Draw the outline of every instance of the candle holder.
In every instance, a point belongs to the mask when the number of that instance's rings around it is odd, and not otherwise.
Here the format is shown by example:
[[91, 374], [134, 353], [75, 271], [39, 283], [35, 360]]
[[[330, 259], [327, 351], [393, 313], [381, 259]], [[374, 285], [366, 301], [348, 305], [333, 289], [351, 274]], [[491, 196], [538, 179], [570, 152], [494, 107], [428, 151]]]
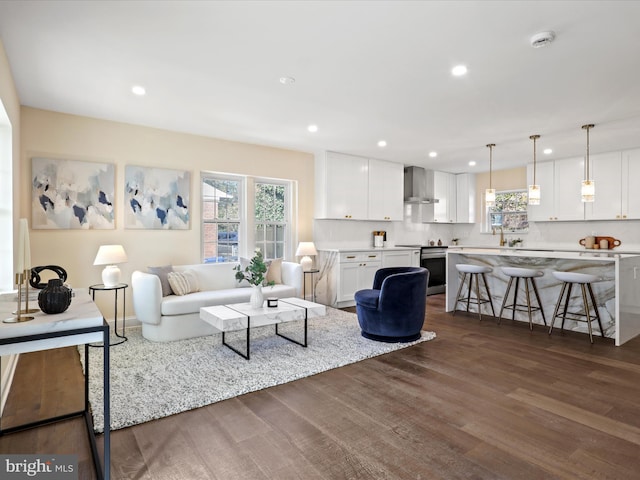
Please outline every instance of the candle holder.
[[[29, 287], [30, 269], [26, 269], [21, 273], [16, 274], [16, 282], [18, 286], [17, 299], [17, 310], [11, 313], [16, 316], [2, 320], [5, 323], [19, 323], [29, 321], [34, 319], [34, 317], [28, 314], [34, 313], [40, 310], [36, 308], [29, 308]], [[25, 308], [21, 309], [22, 299], [23, 282], [25, 285], [26, 292], [25, 299]]]

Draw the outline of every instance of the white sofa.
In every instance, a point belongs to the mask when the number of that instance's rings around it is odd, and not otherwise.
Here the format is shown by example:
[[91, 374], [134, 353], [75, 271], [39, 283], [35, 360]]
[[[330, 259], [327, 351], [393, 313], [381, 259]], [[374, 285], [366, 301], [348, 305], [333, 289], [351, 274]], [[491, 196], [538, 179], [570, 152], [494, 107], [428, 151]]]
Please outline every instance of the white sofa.
[[[215, 328], [200, 319], [199, 312], [201, 307], [226, 304], [248, 302], [251, 294], [251, 287], [240, 287], [236, 279], [234, 268], [238, 263], [205, 264], [173, 266], [173, 271], [182, 272], [189, 270], [195, 272], [198, 280], [200, 291], [180, 296], [174, 295], [162, 296], [161, 282], [157, 275], [135, 270], [132, 275], [132, 285], [133, 305], [137, 319], [142, 323], [142, 335], [148, 340], [162, 342], [209, 335], [218, 332]], [[283, 261], [281, 270], [282, 274], [282, 284], [263, 287], [264, 296], [281, 298], [302, 296], [303, 276], [301, 264]]]

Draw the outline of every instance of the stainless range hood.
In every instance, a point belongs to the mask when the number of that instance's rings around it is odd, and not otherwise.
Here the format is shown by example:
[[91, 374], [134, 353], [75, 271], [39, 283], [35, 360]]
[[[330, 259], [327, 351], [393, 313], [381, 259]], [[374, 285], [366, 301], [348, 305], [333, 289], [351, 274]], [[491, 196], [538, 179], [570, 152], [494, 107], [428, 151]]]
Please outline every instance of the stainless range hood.
[[434, 184], [434, 172], [431, 170], [427, 170], [421, 167], [414, 166], [404, 167], [404, 199], [405, 203], [414, 204], [431, 204], [440, 202], [434, 196], [435, 189]]
[[405, 217], [414, 223], [431, 223], [435, 221], [435, 204], [439, 203], [439, 199], [435, 198], [435, 185], [434, 172], [417, 166], [410, 166], [404, 168], [404, 187]]

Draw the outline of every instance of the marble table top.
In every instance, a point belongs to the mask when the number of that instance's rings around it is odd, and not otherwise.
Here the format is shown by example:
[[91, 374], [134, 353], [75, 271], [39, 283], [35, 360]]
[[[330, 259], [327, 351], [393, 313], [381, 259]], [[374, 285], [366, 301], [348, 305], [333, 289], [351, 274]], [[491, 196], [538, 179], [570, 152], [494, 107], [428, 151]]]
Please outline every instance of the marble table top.
[[261, 309], [253, 309], [249, 303], [243, 303], [200, 308], [200, 318], [221, 331], [229, 331], [246, 329], [248, 324], [247, 319], [250, 318], [251, 327], [256, 327], [305, 319], [305, 307], [307, 311], [307, 318], [317, 317], [326, 315], [326, 306], [293, 297], [279, 299], [277, 307], [266, 307], [266, 301]]
[[[102, 326], [104, 322], [102, 314], [85, 289], [75, 290], [71, 305], [65, 312], [58, 314], [46, 314], [39, 310], [29, 315], [34, 317], [33, 320], [19, 323], [10, 323], [0, 322], [0, 339], [6, 339], [32, 335], [59, 332], [90, 327]], [[0, 345], [0, 355], [6, 355], [88, 343], [99, 342], [103, 340], [101, 331], [80, 335], [52, 338], [28, 342], [30, 344], [21, 343], [5, 345]], [[11, 313], [17, 309], [16, 297], [15, 292], [0, 295], [0, 321], [16, 316]], [[38, 305], [30, 303], [30, 308]]]

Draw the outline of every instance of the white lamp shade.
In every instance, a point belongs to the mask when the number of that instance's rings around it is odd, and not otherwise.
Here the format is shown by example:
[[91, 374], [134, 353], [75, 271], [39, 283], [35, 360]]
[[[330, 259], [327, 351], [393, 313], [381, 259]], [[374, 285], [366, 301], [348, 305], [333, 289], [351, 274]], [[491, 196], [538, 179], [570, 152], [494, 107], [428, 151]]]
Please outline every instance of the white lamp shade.
[[297, 249], [296, 254], [296, 256], [314, 256], [318, 253], [315, 246], [313, 242], [300, 242]]
[[104, 245], [99, 247], [99, 249], [94, 261], [94, 265], [113, 265], [121, 263], [124, 263], [128, 261], [126, 253], [121, 245]]

